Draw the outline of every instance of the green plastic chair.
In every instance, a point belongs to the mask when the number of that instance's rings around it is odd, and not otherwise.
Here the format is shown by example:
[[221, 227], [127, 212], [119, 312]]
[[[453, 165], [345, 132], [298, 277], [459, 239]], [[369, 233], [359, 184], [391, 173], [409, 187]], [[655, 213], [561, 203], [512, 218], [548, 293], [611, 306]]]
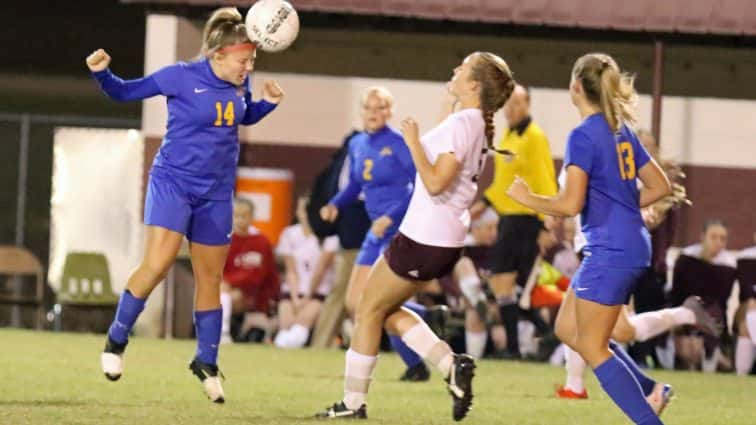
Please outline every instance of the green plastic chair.
[[102, 253], [90, 252], [71, 252], [66, 257], [61, 282], [61, 286], [57, 297], [60, 304], [90, 305], [95, 306], [115, 305], [118, 301], [118, 297], [112, 290], [110, 275], [107, 259]]

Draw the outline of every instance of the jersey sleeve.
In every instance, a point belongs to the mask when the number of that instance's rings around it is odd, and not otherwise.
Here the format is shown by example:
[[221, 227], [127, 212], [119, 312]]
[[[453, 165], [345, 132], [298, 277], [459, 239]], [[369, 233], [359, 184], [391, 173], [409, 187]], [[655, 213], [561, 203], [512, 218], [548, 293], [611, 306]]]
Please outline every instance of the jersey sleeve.
[[292, 227], [288, 227], [284, 229], [281, 235], [275, 250], [275, 254], [278, 256], [292, 255], [293, 251], [292, 240]]
[[112, 73], [109, 68], [102, 71], [91, 73], [98, 83], [100, 87], [111, 99], [122, 102], [140, 100], [154, 96], [162, 93], [154, 75], [132, 80], [124, 80]]
[[471, 144], [468, 139], [470, 138], [466, 130], [466, 124], [462, 115], [458, 115], [452, 117], [443, 123], [439, 139], [433, 142], [439, 154], [448, 153], [452, 153], [459, 163], [463, 163], [468, 153]]
[[349, 181], [346, 187], [345, 187], [330, 199], [329, 203], [334, 205], [340, 209], [355, 202], [358, 198], [360, 193], [362, 190], [362, 186], [359, 181], [359, 177], [358, 163], [355, 159], [355, 151], [358, 147], [353, 137], [349, 144], [348, 156], [349, 160]]
[[583, 133], [577, 130], [573, 130], [570, 134], [568, 138], [565, 154], [564, 163], [565, 170], [569, 165], [574, 165], [580, 168], [590, 176], [593, 162], [593, 146], [590, 139]]
[[635, 158], [636, 170], [639, 170], [647, 164], [651, 159], [650, 155], [634, 133], [632, 134], [632, 138], [634, 153]]
[[180, 84], [184, 79], [183, 73], [185, 64], [180, 63], [167, 66], [160, 69], [151, 75], [154, 79], [160, 89], [160, 93], [166, 96], [175, 96], [179, 93]]

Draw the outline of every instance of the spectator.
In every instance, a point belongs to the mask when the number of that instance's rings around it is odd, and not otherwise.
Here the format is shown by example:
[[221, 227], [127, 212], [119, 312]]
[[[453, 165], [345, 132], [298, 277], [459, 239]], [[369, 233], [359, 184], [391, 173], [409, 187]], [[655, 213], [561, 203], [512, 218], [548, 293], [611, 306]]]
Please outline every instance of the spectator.
[[323, 301], [330, 290], [334, 279], [333, 260], [338, 247], [338, 238], [334, 236], [326, 238], [322, 243], [312, 231], [308, 223], [306, 211], [307, 197], [300, 197], [297, 203], [296, 216], [299, 222], [284, 229], [275, 253], [284, 260], [285, 278], [282, 287], [282, 296], [278, 306], [279, 330], [274, 342], [276, 346], [283, 348], [299, 348], [305, 346], [320, 311]]
[[[735, 358], [735, 366], [737, 375], [746, 375], [753, 372], [754, 357], [756, 353], [756, 245], [744, 250], [739, 254], [737, 263], [738, 277], [740, 292], [740, 305], [735, 317], [734, 331], [737, 335]], [[753, 240], [756, 242], [756, 232]]]

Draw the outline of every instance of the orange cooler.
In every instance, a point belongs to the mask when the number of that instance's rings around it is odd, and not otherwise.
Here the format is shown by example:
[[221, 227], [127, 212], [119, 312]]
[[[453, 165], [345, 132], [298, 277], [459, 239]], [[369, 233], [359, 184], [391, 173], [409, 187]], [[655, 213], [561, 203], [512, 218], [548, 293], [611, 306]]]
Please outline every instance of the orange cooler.
[[292, 222], [292, 213], [293, 174], [291, 170], [285, 169], [250, 167], [239, 167], [237, 173], [237, 181], [236, 186], [237, 196], [251, 201], [255, 207], [255, 216], [252, 224], [258, 228], [268, 237], [272, 244], [277, 244], [279, 236], [283, 229]]

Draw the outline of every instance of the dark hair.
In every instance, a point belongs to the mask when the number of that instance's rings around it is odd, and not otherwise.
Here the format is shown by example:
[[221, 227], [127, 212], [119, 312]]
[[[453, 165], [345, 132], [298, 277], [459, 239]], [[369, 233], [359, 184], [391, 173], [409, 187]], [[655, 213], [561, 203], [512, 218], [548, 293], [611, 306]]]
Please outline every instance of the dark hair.
[[201, 54], [205, 56], [209, 55], [224, 47], [240, 43], [251, 43], [244, 25], [241, 13], [234, 7], [226, 7], [215, 10], [206, 23], [203, 32]]
[[504, 105], [511, 95], [514, 90], [515, 84], [512, 73], [505, 61], [495, 54], [488, 52], [476, 52], [471, 55], [476, 58], [472, 65], [471, 74], [471, 78], [481, 85], [480, 96], [480, 105], [485, 123], [485, 132], [488, 148], [493, 149], [494, 126], [493, 121], [493, 115], [497, 111]]
[[589, 53], [579, 58], [575, 63], [572, 73], [573, 78], [581, 83], [587, 99], [592, 103], [600, 107], [612, 131], [618, 131], [622, 124], [633, 124], [637, 121], [636, 114], [637, 94], [634, 88], [634, 76], [621, 71], [612, 57], [603, 53]]

